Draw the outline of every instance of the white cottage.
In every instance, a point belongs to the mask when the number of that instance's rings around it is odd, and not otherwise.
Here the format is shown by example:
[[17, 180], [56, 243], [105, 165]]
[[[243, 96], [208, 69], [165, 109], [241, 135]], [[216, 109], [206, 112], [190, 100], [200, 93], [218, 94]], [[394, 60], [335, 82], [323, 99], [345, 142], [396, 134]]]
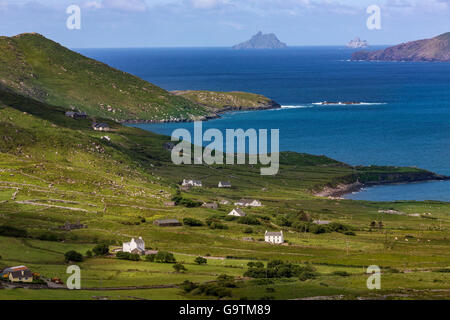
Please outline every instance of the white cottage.
[[265, 236], [265, 242], [271, 243], [274, 244], [280, 244], [284, 243], [284, 238], [283, 233], [282, 231], [278, 232], [268, 232], [266, 229]]
[[218, 184], [218, 188], [231, 188], [231, 184], [230, 182], [226, 182], [220, 181]]
[[238, 208], [233, 209], [228, 215], [231, 216], [242, 217], [246, 216], [245, 212], [244, 212], [240, 209]]
[[235, 205], [239, 206], [243, 206], [248, 207], [248, 206], [255, 207], [261, 207], [262, 205], [261, 201], [254, 199], [242, 199], [236, 202], [235, 201]]
[[123, 245], [122, 251], [125, 252], [133, 253], [144, 254], [145, 252], [145, 243], [141, 236], [138, 239], [132, 238], [130, 242], [124, 242]]
[[193, 187], [202, 187], [202, 182], [198, 180], [186, 179], [184, 179], [182, 183], [182, 186]]

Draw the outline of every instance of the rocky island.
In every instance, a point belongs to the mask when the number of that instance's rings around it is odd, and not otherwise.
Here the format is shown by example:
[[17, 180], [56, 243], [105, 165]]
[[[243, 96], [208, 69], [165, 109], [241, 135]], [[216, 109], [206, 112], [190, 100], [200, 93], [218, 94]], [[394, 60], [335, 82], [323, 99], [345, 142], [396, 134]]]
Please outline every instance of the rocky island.
[[419, 40], [401, 44], [396, 46], [390, 47], [384, 50], [372, 51], [374, 52], [363, 51], [355, 52], [352, 56], [352, 60], [383, 61], [400, 61], [423, 62], [450, 62], [450, 32], [448, 32], [430, 39]]
[[369, 45], [367, 40], [362, 40], [358, 37], [356, 37], [356, 38], [350, 41], [347, 45], [347, 47], [354, 49], [363, 48], [367, 48]]
[[272, 33], [268, 34], [264, 34], [260, 31], [249, 40], [245, 42], [236, 45], [231, 48], [236, 50], [251, 49], [280, 49], [287, 48], [287, 45], [279, 40], [276, 35]]

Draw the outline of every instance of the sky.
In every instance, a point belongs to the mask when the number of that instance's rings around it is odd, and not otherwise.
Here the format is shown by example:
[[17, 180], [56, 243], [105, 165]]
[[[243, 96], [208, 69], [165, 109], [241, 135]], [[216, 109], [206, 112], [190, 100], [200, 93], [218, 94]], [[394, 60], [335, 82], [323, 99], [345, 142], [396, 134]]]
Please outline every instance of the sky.
[[[280, 40], [291, 46], [324, 45], [344, 45], [357, 36], [373, 45], [392, 44], [432, 37], [450, 31], [450, 0], [252, 0], [0, 0], [0, 35], [11, 36], [26, 32], [37, 32], [70, 48], [147, 47], [227, 47], [246, 40], [259, 31], [276, 34]], [[67, 29], [66, 22], [70, 15], [65, 12], [70, 5], [76, 5], [80, 7], [81, 29]], [[367, 28], [366, 22], [370, 15], [366, 11], [371, 4], [380, 7], [381, 29], [371, 30]]]

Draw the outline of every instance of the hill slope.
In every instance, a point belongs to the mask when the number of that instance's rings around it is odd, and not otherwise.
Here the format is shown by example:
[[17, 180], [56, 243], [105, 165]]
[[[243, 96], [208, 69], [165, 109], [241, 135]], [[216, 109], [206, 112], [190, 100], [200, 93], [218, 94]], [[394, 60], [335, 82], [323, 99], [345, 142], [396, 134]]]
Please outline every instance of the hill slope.
[[391, 61], [409, 61], [418, 62], [422, 61], [435, 62], [446, 62], [450, 61], [450, 32], [448, 32], [433, 38], [415, 41], [405, 43], [385, 49], [371, 52], [363, 51], [357, 52], [352, 55], [352, 60], [368, 60]]
[[183, 97], [193, 102], [204, 106], [215, 112], [221, 112], [235, 110], [256, 110], [278, 108], [281, 106], [274, 101], [264, 96], [256, 94], [244, 92], [225, 92], [203, 91], [185, 90], [187, 91], [174, 91], [173, 93]]
[[18, 92], [47, 103], [64, 107], [68, 109], [72, 108], [84, 111], [93, 116], [99, 116], [120, 121], [125, 121], [130, 119], [153, 120], [178, 120], [193, 119], [209, 114], [204, 108], [182, 97], [174, 95], [158, 87], [139, 78], [78, 54], [38, 34], [22, 34], [14, 37], [0, 37], [0, 83]]

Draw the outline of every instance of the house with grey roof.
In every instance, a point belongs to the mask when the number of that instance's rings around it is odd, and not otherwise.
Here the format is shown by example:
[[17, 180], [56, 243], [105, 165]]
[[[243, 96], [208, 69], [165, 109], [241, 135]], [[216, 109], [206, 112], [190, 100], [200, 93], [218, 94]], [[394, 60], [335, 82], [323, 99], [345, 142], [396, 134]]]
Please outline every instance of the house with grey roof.
[[231, 188], [231, 184], [230, 182], [226, 182], [220, 181], [218, 184], [218, 188]]
[[162, 227], [169, 227], [178, 226], [182, 226], [182, 223], [176, 219], [167, 219], [163, 220], [155, 220], [153, 223], [154, 225]]
[[235, 205], [238, 206], [242, 206], [249, 207], [247, 206], [256, 207], [261, 207], [262, 205], [261, 201], [254, 199], [240, 199], [239, 201], [235, 202]]
[[265, 242], [267, 242], [273, 244], [280, 244], [284, 243], [284, 236], [282, 231], [278, 232], [268, 232], [266, 229], [265, 236]]
[[124, 242], [123, 244], [122, 251], [124, 252], [142, 254], [140, 255], [145, 254], [145, 243], [141, 236], [138, 239], [132, 238], [130, 242]]
[[246, 213], [242, 210], [240, 208], [236, 208], [234, 209], [227, 215], [231, 216], [242, 217], [246, 216]]
[[182, 183], [182, 186], [185, 187], [202, 187], [202, 182], [198, 180], [188, 179], [184, 179]]
[[110, 131], [110, 128], [108, 124], [102, 123], [94, 123], [93, 122], [92, 127], [95, 131]]

